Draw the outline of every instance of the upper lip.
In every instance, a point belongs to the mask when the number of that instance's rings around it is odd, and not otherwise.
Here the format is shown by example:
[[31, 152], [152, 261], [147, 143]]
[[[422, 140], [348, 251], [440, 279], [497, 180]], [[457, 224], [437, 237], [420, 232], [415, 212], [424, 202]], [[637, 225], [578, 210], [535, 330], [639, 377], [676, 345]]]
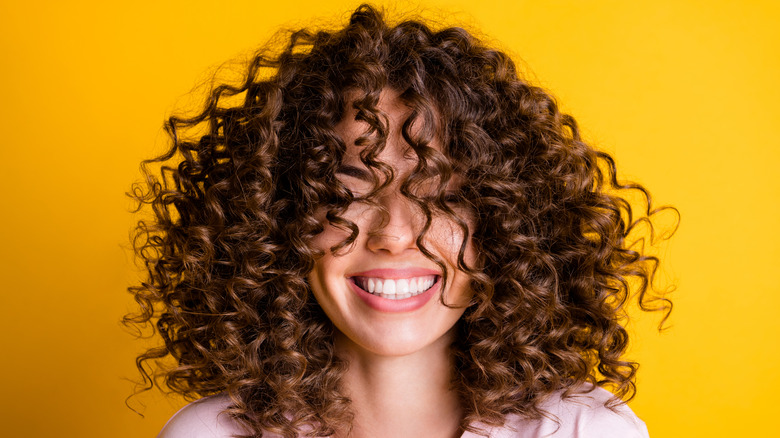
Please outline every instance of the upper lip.
[[367, 277], [387, 279], [398, 279], [418, 277], [432, 275], [441, 276], [441, 271], [437, 269], [431, 269], [415, 267], [410, 268], [378, 268], [350, 274], [348, 277]]

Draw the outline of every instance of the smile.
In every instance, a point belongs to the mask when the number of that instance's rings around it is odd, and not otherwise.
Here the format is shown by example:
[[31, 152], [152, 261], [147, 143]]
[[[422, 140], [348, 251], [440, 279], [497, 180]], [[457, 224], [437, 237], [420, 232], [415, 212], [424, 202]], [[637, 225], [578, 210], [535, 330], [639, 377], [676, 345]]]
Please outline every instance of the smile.
[[426, 275], [417, 277], [393, 279], [386, 279], [374, 277], [366, 277], [356, 276], [351, 278], [359, 288], [373, 295], [388, 299], [399, 300], [410, 298], [423, 293], [430, 289], [437, 281], [438, 276], [434, 275]]

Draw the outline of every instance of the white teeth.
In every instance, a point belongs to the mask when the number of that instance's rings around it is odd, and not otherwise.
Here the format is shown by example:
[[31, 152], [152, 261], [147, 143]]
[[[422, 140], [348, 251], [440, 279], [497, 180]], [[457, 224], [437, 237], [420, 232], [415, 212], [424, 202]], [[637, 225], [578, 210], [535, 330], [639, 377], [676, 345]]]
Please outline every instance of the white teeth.
[[391, 299], [402, 299], [412, 297], [428, 290], [436, 282], [436, 276], [431, 275], [429, 276], [417, 277], [405, 279], [389, 279], [358, 277], [354, 277], [354, 280], [359, 287], [375, 295]]

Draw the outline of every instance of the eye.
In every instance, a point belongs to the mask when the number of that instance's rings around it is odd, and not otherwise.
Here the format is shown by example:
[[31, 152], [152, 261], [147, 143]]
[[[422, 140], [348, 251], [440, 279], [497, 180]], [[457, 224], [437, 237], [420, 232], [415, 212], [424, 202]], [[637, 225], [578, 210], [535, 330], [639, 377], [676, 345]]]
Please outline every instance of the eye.
[[448, 192], [444, 194], [444, 201], [447, 203], [452, 204], [456, 204], [460, 202], [461, 198], [458, 193], [454, 192]]
[[372, 179], [370, 174], [365, 169], [349, 165], [342, 165], [336, 172], [337, 175], [341, 175], [347, 178], [340, 178], [342, 183], [357, 197], [363, 196], [372, 190]]
[[337, 173], [364, 181], [371, 181], [371, 177], [367, 171], [358, 167], [353, 166], [349, 165], [343, 165], [335, 172]]

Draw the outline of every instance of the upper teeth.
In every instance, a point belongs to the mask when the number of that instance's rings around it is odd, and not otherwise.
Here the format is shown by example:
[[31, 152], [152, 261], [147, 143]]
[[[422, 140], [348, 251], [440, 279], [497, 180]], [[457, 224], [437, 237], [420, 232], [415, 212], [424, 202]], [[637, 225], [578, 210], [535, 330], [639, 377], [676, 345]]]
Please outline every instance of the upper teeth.
[[387, 279], [367, 277], [354, 277], [358, 286], [371, 293], [386, 295], [394, 295], [398, 296], [405, 295], [413, 295], [424, 292], [434, 284], [436, 276], [434, 275], [425, 276], [402, 279]]

